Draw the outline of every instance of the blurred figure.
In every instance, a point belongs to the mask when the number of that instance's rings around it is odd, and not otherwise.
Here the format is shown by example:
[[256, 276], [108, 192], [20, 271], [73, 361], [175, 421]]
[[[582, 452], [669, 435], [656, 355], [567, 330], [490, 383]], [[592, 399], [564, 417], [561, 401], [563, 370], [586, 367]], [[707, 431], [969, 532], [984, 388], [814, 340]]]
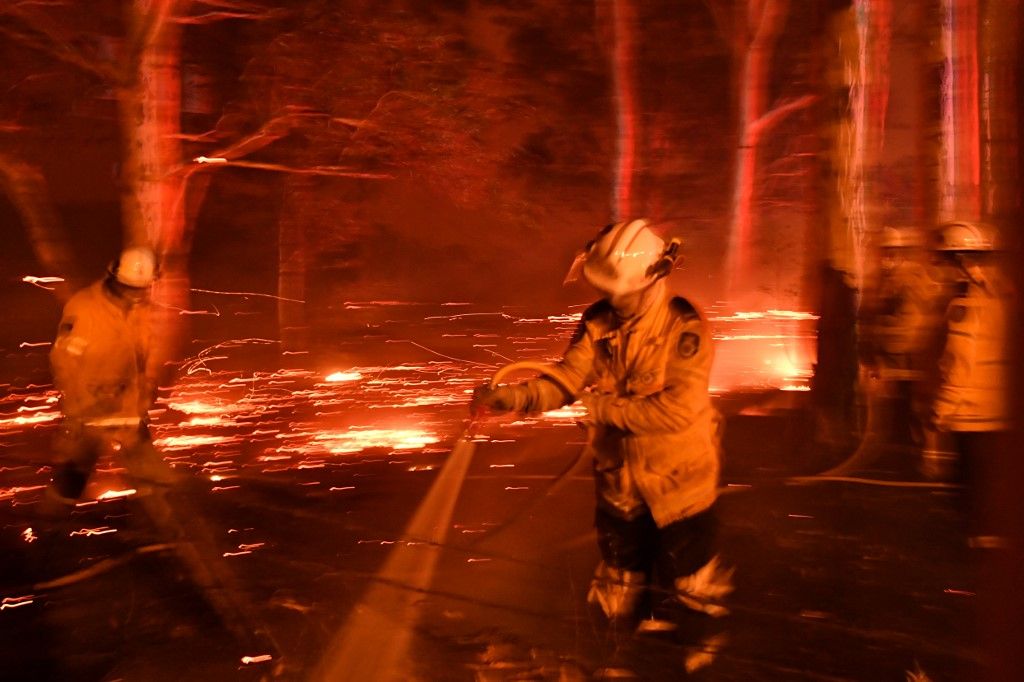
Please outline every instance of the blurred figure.
[[946, 262], [955, 291], [946, 314], [946, 342], [939, 366], [941, 382], [931, 409], [931, 421], [937, 432], [948, 433], [959, 479], [965, 485], [971, 543], [975, 546], [999, 546], [999, 540], [991, 527], [980, 486], [997, 468], [992, 460], [1002, 449], [1000, 439], [1005, 438], [1011, 425], [1008, 386], [1010, 371], [1007, 338], [1012, 287], [997, 263], [997, 236], [990, 227], [970, 222], [952, 222], [941, 226], [936, 250]]
[[43, 505], [45, 514], [56, 524], [67, 516], [81, 497], [100, 457], [112, 455], [124, 466], [136, 493], [131, 499], [142, 507], [163, 542], [170, 543], [192, 580], [242, 646], [271, 648], [256, 636], [255, 620], [238, 594], [211, 533], [186, 493], [187, 481], [169, 467], [151, 441], [147, 414], [156, 398], [161, 361], [153, 356], [150, 291], [157, 274], [156, 260], [150, 248], [134, 247], [126, 249], [110, 266], [105, 277], [75, 294], [65, 306], [50, 357], [54, 382], [61, 395], [62, 420], [55, 439], [56, 462]]
[[118, 452], [131, 477], [144, 486], [172, 484], [175, 476], [151, 443], [148, 426], [148, 411], [156, 397], [157, 371], [150, 359], [151, 329], [149, 292], [156, 275], [155, 256], [149, 248], [136, 247], [125, 250], [111, 265], [105, 277], [75, 294], [65, 306], [50, 357], [55, 386], [61, 392], [61, 407], [64, 418], [58, 429], [55, 445], [57, 460], [48, 494], [51, 500], [72, 507], [81, 496], [100, 455], [105, 452]]
[[[926, 261], [925, 237], [921, 230], [911, 227], [884, 227], [880, 241], [880, 265], [877, 288], [873, 298], [874, 304], [867, 317], [868, 352], [865, 361], [871, 374], [879, 383], [877, 393], [897, 417], [896, 423], [903, 423], [902, 417], [909, 417], [909, 434], [912, 445], [918, 452], [930, 452], [934, 449], [928, 422], [929, 413], [936, 386], [936, 365], [942, 345], [943, 323], [943, 308], [948, 299], [944, 286]], [[924, 467], [927, 474], [931, 472], [930, 461]]]
[[470, 408], [538, 413], [581, 400], [588, 410], [588, 446], [593, 458], [597, 494], [596, 527], [602, 560], [596, 570], [587, 599], [613, 620], [634, 616], [650, 585], [667, 585], [671, 603], [716, 616], [727, 612], [720, 602], [731, 590], [731, 572], [722, 569], [717, 555], [715, 505], [719, 468], [720, 416], [710, 402], [708, 383], [713, 354], [711, 335], [706, 320], [690, 301], [670, 295], [665, 279], [679, 257], [677, 239], [666, 245], [643, 219], [608, 225], [590, 242], [574, 264], [569, 280], [581, 266], [583, 277], [604, 297], [587, 309], [562, 359], [550, 366], [548, 375], [515, 386], [477, 387]]

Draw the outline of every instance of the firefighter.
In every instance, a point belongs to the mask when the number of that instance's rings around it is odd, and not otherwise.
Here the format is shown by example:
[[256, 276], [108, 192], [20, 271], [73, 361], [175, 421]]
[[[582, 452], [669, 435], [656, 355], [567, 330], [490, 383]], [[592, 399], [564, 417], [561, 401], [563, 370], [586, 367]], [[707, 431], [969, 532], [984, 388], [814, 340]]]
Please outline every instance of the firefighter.
[[63, 420], [58, 429], [55, 446], [57, 458], [49, 491], [51, 498], [71, 506], [80, 498], [100, 455], [105, 452], [117, 453], [133, 479], [143, 485], [167, 485], [175, 481], [174, 473], [163, 461], [150, 440], [147, 415], [157, 391], [157, 367], [150, 357], [151, 329], [149, 292], [157, 271], [153, 252], [145, 247], [133, 247], [125, 250], [110, 267], [105, 277], [75, 294], [65, 306], [50, 357], [55, 386], [60, 391]]
[[56, 461], [44, 504], [44, 514], [54, 520], [67, 516], [83, 493], [100, 456], [114, 456], [124, 466], [137, 493], [133, 496], [164, 543], [169, 543], [194, 582], [240, 644], [251, 652], [254, 647], [275, 648], [266, 644], [269, 635], [240, 595], [233, 576], [224, 565], [214, 535], [196, 509], [190, 482], [167, 465], [151, 440], [147, 414], [156, 398], [161, 361], [152, 354], [152, 308], [149, 293], [157, 275], [156, 259], [149, 247], [128, 247], [110, 266], [105, 277], [75, 294], [65, 306], [50, 356], [54, 382], [61, 395], [62, 420], [55, 439]]
[[942, 343], [943, 323], [943, 307], [948, 300], [945, 288], [925, 261], [925, 242], [923, 233], [913, 228], [884, 227], [880, 241], [880, 264], [878, 286], [874, 296], [874, 308], [868, 314], [869, 351], [867, 361], [871, 374], [880, 381], [881, 396], [894, 403], [898, 414], [908, 414], [911, 442], [919, 450], [928, 442], [928, 415], [935, 388], [936, 366]]
[[949, 434], [959, 479], [965, 484], [972, 544], [983, 546], [999, 542], [988, 525], [980, 486], [990, 480], [994, 460], [1003, 449], [1011, 421], [1008, 390], [1010, 363], [1008, 355], [1007, 334], [1013, 293], [996, 260], [996, 235], [990, 227], [972, 222], [955, 221], [943, 225], [938, 234], [937, 251], [948, 263], [955, 291], [946, 313], [946, 342], [939, 365], [940, 384], [931, 409], [932, 426], [939, 432]]
[[549, 367], [549, 374], [518, 385], [476, 388], [470, 409], [538, 413], [580, 400], [587, 409], [588, 444], [596, 483], [595, 521], [601, 558], [588, 592], [588, 601], [599, 606], [610, 620], [635, 616], [650, 586], [667, 585], [675, 603], [715, 616], [727, 613], [721, 599], [731, 591], [731, 570], [724, 570], [716, 552], [715, 504], [719, 470], [720, 415], [711, 404], [707, 385], [714, 352], [706, 318], [688, 299], [670, 295], [665, 279], [678, 259], [678, 239], [666, 245], [644, 219], [607, 225], [578, 257], [569, 278], [581, 268], [584, 279], [603, 296], [586, 310], [562, 359]]

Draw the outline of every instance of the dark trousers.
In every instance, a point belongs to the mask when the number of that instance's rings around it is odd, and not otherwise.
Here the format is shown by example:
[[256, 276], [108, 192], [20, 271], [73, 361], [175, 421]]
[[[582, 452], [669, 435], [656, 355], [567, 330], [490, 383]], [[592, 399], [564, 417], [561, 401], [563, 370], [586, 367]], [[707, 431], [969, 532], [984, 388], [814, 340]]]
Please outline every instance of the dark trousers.
[[708, 563], [716, 555], [717, 539], [717, 517], [714, 505], [698, 514], [658, 528], [648, 511], [629, 521], [598, 507], [595, 519], [598, 542], [602, 558], [608, 565], [625, 570], [648, 573], [658, 584], [671, 585], [676, 578], [691, 575]]
[[134, 484], [165, 486], [173, 484], [178, 478], [153, 445], [147, 425], [119, 428], [90, 426], [74, 420], [65, 420], [58, 428], [53, 445], [56, 455], [56, 461], [53, 467], [52, 486], [61, 497], [72, 500], [80, 498], [100, 456], [107, 454], [115, 455], [118, 461], [124, 465]]
[[259, 626], [258, 619], [240, 592], [233, 574], [225, 563], [215, 535], [200, 512], [197, 503], [201, 490], [190, 480], [177, 474], [164, 460], [153, 444], [146, 426], [119, 428], [89, 426], [67, 419], [59, 428], [54, 444], [56, 455], [51, 486], [67, 502], [80, 498], [99, 458], [110, 453], [127, 469], [131, 482], [139, 491], [131, 500], [140, 506], [162, 543], [171, 545], [180, 562], [225, 625], [240, 642], [249, 646]]
[[1001, 482], [1000, 477], [1006, 468], [1000, 460], [1009, 452], [1009, 434], [1005, 430], [984, 432], [954, 432], [950, 433], [957, 456], [955, 464], [955, 480], [964, 486], [961, 499], [963, 513], [967, 524], [967, 531], [970, 536], [987, 535], [1001, 535], [992, 503], [992, 497], [997, 487]]

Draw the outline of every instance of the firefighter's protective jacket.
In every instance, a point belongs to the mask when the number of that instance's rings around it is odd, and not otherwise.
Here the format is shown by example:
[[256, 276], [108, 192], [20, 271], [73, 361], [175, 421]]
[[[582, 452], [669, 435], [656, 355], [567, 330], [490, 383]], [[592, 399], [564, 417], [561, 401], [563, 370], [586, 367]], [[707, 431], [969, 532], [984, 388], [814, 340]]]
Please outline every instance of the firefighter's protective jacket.
[[590, 414], [588, 446], [593, 456], [599, 504], [621, 517], [633, 518], [648, 508], [659, 527], [707, 509], [715, 501], [719, 470], [719, 415], [710, 402], [708, 388], [713, 352], [707, 321], [686, 299], [666, 297], [654, 303], [647, 311], [623, 323], [606, 300], [592, 305], [584, 314], [564, 357], [550, 367], [550, 372], [573, 391], [571, 397], [544, 376], [515, 387], [515, 409], [530, 412], [546, 411], [582, 398]]
[[937, 304], [941, 302], [942, 286], [930, 276], [927, 268], [921, 263], [908, 260], [900, 263], [884, 277], [879, 290], [879, 312], [876, 332], [881, 353], [888, 358], [893, 359], [902, 356], [919, 357], [928, 355], [933, 345], [942, 321], [942, 309]]
[[1009, 366], [1007, 339], [1010, 293], [1009, 286], [994, 278], [987, 281], [971, 281], [964, 284], [962, 290], [950, 303], [946, 316], [947, 332], [945, 349], [940, 363], [941, 383], [933, 408], [936, 425], [943, 430], [958, 431], [989, 431], [1009, 428], [1009, 398], [1008, 394]]
[[146, 369], [149, 357], [151, 305], [146, 302], [131, 303], [116, 296], [109, 288], [105, 281], [101, 280], [78, 292], [65, 305], [55, 341], [49, 356], [55, 385], [61, 393], [61, 405], [66, 418], [100, 426], [123, 426], [144, 418], [151, 403], [155, 385], [154, 374]]

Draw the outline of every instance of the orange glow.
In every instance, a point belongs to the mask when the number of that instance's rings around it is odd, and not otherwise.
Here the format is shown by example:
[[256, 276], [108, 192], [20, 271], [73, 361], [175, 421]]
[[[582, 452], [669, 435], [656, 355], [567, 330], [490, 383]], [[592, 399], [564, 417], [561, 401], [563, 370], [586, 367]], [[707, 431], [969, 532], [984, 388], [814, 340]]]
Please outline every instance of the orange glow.
[[42, 485], [36, 485], [32, 486], [16, 486], [5, 488], [0, 488], [0, 500], [14, 497], [19, 493], [45, 489], [46, 486]]
[[190, 436], [183, 435], [179, 436], [171, 436], [154, 440], [154, 445], [166, 451], [172, 451], [189, 449], [201, 446], [214, 445], [238, 441], [236, 437], [228, 436], [200, 435]]
[[357, 381], [362, 378], [362, 374], [357, 371], [337, 371], [330, 374], [324, 378], [324, 381], [330, 383], [335, 383]]
[[[11, 429], [16, 429], [23, 426], [49, 423], [56, 420], [60, 417], [60, 413], [55, 411], [39, 411], [29, 415], [7, 416], [0, 417], [0, 430]], [[46, 408], [19, 408], [19, 411], [28, 411], [34, 409], [41, 410]]]
[[421, 429], [392, 429], [354, 427], [345, 431], [322, 433], [315, 436], [314, 441], [322, 444], [331, 454], [341, 454], [358, 452], [372, 448], [387, 448], [395, 450], [415, 450], [439, 442], [439, 437]]
[[26, 596], [12, 597], [4, 597], [0, 603], [0, 611], [10, 609], [26, 606], [34, 602], [34, 595], [24, 595]]
[[581, 403], [577, 402], [560, 408], [542, 413], [541, 416], [545, 420], [553, 422], [574, 424], [579, 420], [586, 416], [587, 412]]
[[105, 526], [94, 528], [84, 528], [77, 531], [73, 531], [68, 534], [71, 537], [79, 536], [84, 537], [89, 537], [108, 534], [117, 532], [117, 529], [112, 528]]
[[716, 358], [712, 373], [713, 392], [718, 393], [742, 387], [772, 387], [792, 391], [810, 390], [807, 384], [813, 372], [812, 367], [816, 334], [814, 324], [818, 316], [810, 312], [769, 309], [764, 311], [742, 311], [709, 316], [714, 332]]
[[137, 494], [137, 489], [125, 489], [123, 490], [109, 490], [104, 492], [97, 496], [96, 500], [105, 500], [122, 498]]
[[54, 287], [45, 286], [45, 284], [64, 282], [65, 280], [59, 277], [38, 277], [27, 275], [20, 280], [46, 290], [54, 290]]

